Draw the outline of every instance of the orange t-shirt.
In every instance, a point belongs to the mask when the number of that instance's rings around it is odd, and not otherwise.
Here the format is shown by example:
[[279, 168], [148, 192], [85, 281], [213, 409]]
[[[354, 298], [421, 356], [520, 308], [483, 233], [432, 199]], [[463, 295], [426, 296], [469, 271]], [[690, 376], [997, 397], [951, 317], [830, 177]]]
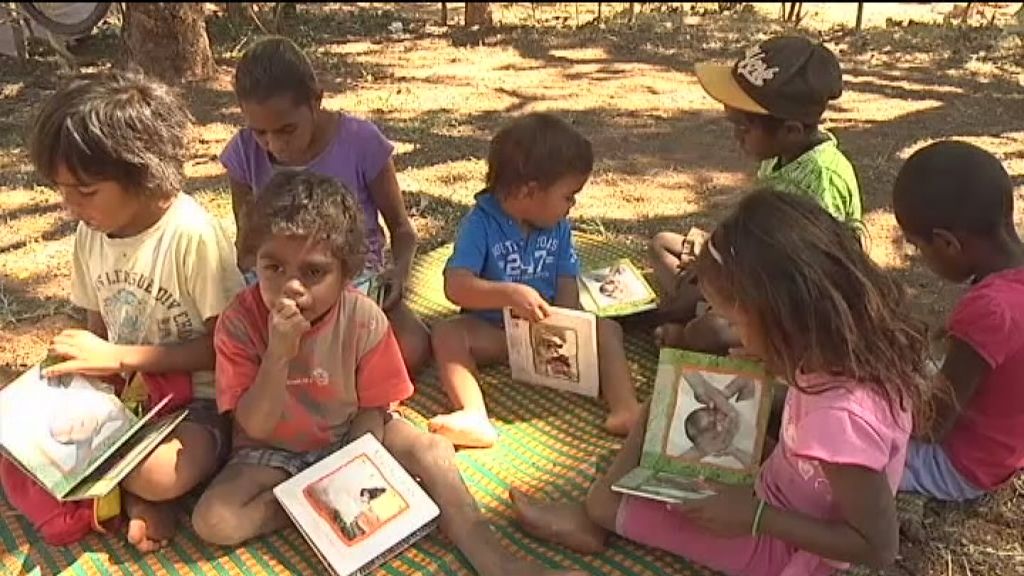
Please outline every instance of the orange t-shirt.
[[[343, 292], [335, 306], [302, 337], [298, 354], [289, 364], [286, 386], [287, 393], [282, 416], [269, 440], [257, 443], [235, 425], [235, 447], [262, 444], [297, 452], [318, 450], [340, 441], [347, 433], [351, 419], [359, 408], [386, 408], [411, 396], [413, 388], [396, 340], [385, 315], [375, 303], [354, 289], [350, 288]], [[269, 311], [263, 301], [257, 284], [242, 291], [221, 315], [215, 333], [214, 342], [216, 353], [216, 398], [219, 411], [223, 413], [233, 411], [241, 398], [254, 382], [269, 341]]]

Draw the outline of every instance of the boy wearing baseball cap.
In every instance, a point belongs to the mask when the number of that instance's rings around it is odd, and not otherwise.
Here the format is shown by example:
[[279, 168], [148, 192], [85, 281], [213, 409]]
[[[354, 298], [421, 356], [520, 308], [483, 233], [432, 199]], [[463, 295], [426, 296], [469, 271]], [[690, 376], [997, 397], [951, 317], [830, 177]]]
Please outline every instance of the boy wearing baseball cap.
[[[837, 219], [858, 226], [862, 216], [861, 197], [853, 166], [840, 150], [834, 135], [818, 127], [829, 102], [840, 97], [843, 87], [842, 74], [838, 60], [829, 49], [804, 37], [784, 36], [769, 39], [752, 48], [734, 64], [699, 63], [694, 71], [704, 90], [724, 106], [727, 120], [732, 124], [735, 138], [744, 152], [760, 162], [757, 174], [758, 185], [814, 198]], [[691, 322], [698, 313], [701, 298], [695, 279], [684, 271], [692, 256], [686, 249], [685, 236], [672, 232], [659, 232], [649, 245], [653, 269], [664, 297], [663, 316], [671, 323], [659, 329], [661, 344], [723, 353], [733, 341], [727, 326], [712, 315], [704, 315]]]

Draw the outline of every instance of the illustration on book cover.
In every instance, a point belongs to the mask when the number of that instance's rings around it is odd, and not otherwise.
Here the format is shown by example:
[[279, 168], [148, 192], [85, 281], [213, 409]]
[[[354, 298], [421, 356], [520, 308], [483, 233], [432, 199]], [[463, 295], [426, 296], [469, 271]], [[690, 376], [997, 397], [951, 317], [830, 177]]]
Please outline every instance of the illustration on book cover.
[[330, 525], [341, 540], [350, 547], [366, 539], [408, 509], [409, 505], [397, 490], [389, 484], [372, 460], [365, 455], [360, 455], [319, 480], [306, 487], [304, 493], [311, 507]]
[[758, 433], [757, 427], [762, 388], [755, 386], [754, 381], [742, 376], [701, 371], [679, 374], [675, 410], [667, 441], [666, 455], [688, 461], [712, 464], [731, 469], [743, 471], [751, 465]]

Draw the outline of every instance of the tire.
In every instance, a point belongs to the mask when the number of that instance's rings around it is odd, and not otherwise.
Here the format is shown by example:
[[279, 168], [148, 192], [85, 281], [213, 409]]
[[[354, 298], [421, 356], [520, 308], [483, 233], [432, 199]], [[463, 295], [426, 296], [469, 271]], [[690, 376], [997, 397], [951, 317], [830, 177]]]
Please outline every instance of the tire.
[[54, 34], [72, 37], [86, 35], [97, 25], [102, 21], [109, 11], [112, 2], [98, 2], [84, 18], [76, 22], [67, 22], [54, 19], [43, 9], [35, 3], [19, 2], [18, 6], [37, 24]]

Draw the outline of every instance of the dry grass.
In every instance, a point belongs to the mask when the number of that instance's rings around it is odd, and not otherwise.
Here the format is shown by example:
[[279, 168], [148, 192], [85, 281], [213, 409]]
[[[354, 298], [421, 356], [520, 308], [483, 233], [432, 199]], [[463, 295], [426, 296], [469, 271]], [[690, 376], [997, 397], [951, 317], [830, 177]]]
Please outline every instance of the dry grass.
[[[536, 19], [528, 3], [501, 4], [495, 18], [506, 26], [492, 33], [441, 28], [436, 4], [304, 7], [285, 31], [310, 51], [328, 89], [326, 106], [373, 119], [396, 144], [399, 178], [426, 250], [450, 240], [458, 220], [481, 185], [487, 141], [498, 125], [511, 115], [536, 110], [554, 111], [572, 120], [595, 143], [598, 167], [573, 216], [579, 228], [638, 243], [658, 230], [712, 224], [748, 184], [752, 166], [737, 150], [715, 104], [703, 94], [690, 71], [699, 59], [734, 57], [749, 41], [780, 32], [776, 2], [716, 15], [713, 4], [687, 3], [692, 12], [679, 13], [677, 4], [648, 4], [630, 25], [622, 3], [603, 5], [603, 22], [595, 23], [596, 5], [538, 5]], [[957, 137], [983, 145], [1001, 157], [1018, 184], [1024, 183], [1024, 46], [1019, 38], [988, 27], [940, 26], [951, 5], [886, 4], [867, 6], [865, 33], [852, 37], [853, 7], [808, 3], [804, 32], [824, 38], [838, 51], [846, 72], [846, 93], [828, 115], [828, 123], [856, 165], [864, 195], [872, 256], [910, 283], [918, 310], [936, 325], [945, 317], [959, 289], [942, 285], [907, 257], [888, 206], [888, 190], [901, 160], [918, 147], [936, 138]], [[67, 301], [73, 226], [60, 211], [58, 195], [38, 185], [23, 156], [22, 137], [33, 109], [56, 85], [56, 66], [50, 59], [25, 65], [3, 60], [0, 71], [0, 259], [0, 379], [40, 359], [52, 334], [77, 320]], [[1010, 489], [980, 509], [928, 509], [922, 541], [908, 539], [901, 574], [1024, 574], [1020, 543], [1021, 495]], [[200, 128], [189, 172], [189, 190], [232, 231], [229, 197], [216, 156], [241, 121], [230, 92], [231, 65], [253, 32], [221, 21], [210, 24], [221, 72], [213, 81], [184, 88]], [[117, 42], [107, 33], [76, 48], [87, 66], [109, 66]], [[459, 5], [451, 4], [452, 22], [461, 18]], [[393, 21], [402, 23], [401, 33], [387, 31]]]

